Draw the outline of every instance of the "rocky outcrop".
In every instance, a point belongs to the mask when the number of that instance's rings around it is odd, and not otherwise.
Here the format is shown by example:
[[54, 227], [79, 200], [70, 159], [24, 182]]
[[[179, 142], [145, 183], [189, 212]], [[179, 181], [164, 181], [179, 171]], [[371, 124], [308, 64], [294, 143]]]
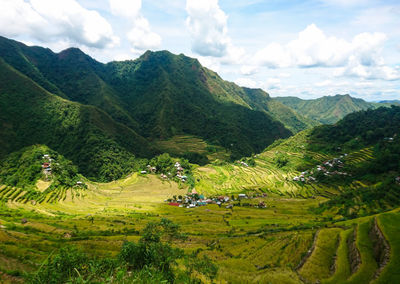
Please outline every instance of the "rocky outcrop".
[[357, 234], [357, 227], [355, 227], [352, 234], [351, 234], [347, 240], [348, 250], [348, 254], [351, 274], [355, 273], [358, 269], [361, 264], [361, 256], [356, 244]]
[[390, 257], [390, 246], [384, 235], [381, 230], [378, 224], [376, 217], [375, 218], [369, 234], [369, 235], [373, 243], [373, 254], [376, 261], [378, 265], [378, 268], [374, 275], [374, 278], [377, 278], [379, 276], [383, 269], [389, 261]]

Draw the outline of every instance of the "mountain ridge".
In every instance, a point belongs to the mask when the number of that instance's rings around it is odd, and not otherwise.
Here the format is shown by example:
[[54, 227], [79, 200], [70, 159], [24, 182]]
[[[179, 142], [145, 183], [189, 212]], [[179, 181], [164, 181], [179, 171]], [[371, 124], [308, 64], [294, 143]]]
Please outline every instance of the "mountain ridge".
[[388, 106], [391, 104], [383, 104], [366, 102], [365, 100], [352, 97], [348, 94], [343, 95], [326, 96], [315, 99], [304, 100], [296, 97], [276, 97], [275, 99], [294, 110], [299, 112], [301, 111], [304, 116], [310, 119], [318, 121], [323, 124], [331, 124], [335, 123], [347, 115], [353, 112], [370, 109], [375, 109], [381, 106]]

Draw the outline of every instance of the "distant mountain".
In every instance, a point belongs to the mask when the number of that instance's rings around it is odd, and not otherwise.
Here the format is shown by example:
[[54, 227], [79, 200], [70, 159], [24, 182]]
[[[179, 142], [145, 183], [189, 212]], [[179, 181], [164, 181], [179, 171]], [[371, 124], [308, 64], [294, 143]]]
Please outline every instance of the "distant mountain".
[[311, 100], [305, 100], [294, 97], [277, 97], [275, 99], [294, 110], [300, 114], [310, 119], [318, 121], [323, 124], [332, 124], [338, 121], [350, 113], [362, 110], [374, 109], [380, 106], [387, 106], [391, 104], [370, 103], [358, 98], [354, 98], [348, 95], [338, 95], [334, 96], [327, 96]]
[[[268, 94], [262, 91], [243, 88], [223, 80], [214, 72], [204, 67], [195, 59], [180, 55], [175, 55], [167, 51], [153, 52], [148, 51], [136, 60], [103, 64], [93, 59], [76, 48], [70, 48], [59, 53], [40, 47], [30, 47], [18, 42], [0, 36], [0, 57], [2, 61], [3, 83], [0, 95], [4, 102], [1, 109], [4, 125], [18, 126], [18, 130], [6, 133], [0, 140], [5, 145], [0, 151], [0, 156], [33, 143], [45, 144], [74, 162], [82, 170], [86, 162], [78, 161], [82, 148], [87, 147], [84, 135], [73, 132], [64, 132], [66, 141], [71, 140], [73, 144], [63, 142], [61, 132], [56, 139], [51, 140], [50, 130], [55, 131], [64, 124], [70, 113], [66, 111], [66, 118], [62, 114], [49, 113], [50, 108], [40, 109], [49, 102], [59, 104], [56, 109], [70, 108], [77, 109], [73, 128], [84, 121], [91, 130], [97, 123], [103, 127], [97, 131], [115, 143], [115, 148], [137, 155], [145, 156], [153, 152], [153, 140], [165, 139], [180, 134], [188, 134], [197, 136], [213, 144], [220, 145], [228, 149], [236, 155], [247, 155], [260, 151], [277, 139], [288, 137], [293, 133], [312, 126], [315, 123], [303, 117], [279, 102], [270, 98]], [[10, 116], [13, 108], [24, 109], [26, 113], [33, 112], [39, 121], [37, 127], [28, 120], [20, 125], [19, 120], [23, 117], [27, 119], [26, 114], [15, 117]], [[98, 176], [100, 170], [88, 170], [89, 176]], [[46, 122], [53, 119], [58, 122], [48, 127]], [[34, 103], [28, 104], [30, 96], [38, 98]], [[23, 134], [22, 126], [30, 130]], [[20, 85], [14, 85], [18, 81]]]
[[[390, 107], [382, 107], [375, 109], [370, 109], [349, 114], [333, 125], [323, 125], [312, 129], [309, 139], [310, 140], [309, 147], [317, 151], [324, 151], [333, 152], [346, 150], [349, 151], [356, 150], [382, 142], [386, 142], [389, 144], [394, 140], [399, 143], [398, 135], [400, 135], [400, 106], [392, 106]], [[385, 151], [386, 146], [375, 149], [377, 151]], [[394, 162], [399, 167], [398, 161], [396, 158]], [[385, 155], [390, 155], [390, 152], [386, 152]]]
[[386, 104], [400, 104], [400, 100], [381, 100], [383, 101], [379, 101], [379, 103]]
[[311, 128], [320, 124], [318, 121], [311, 119], [307, 118], [279, 101], [275, 99], [270, 97], [264, 90], [258, 89], [243, 88], [246, 94], [243, 98], [246, 103], [252, 108], [254, 109], [263, 111], [269, 114], [282, 123], [290, 130], [295, 133], [306, 129]]

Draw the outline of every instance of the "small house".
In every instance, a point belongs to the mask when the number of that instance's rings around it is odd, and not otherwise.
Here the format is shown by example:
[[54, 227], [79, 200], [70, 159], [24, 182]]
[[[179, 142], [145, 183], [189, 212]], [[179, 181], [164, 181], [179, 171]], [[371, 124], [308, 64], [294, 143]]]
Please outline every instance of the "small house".
[[239, 199], [246, 198], [247, 198], [246, 194], [240, 194], [238, 195]]
[[143, 174], [146, 174], [148, 172], [144, 170], [139, 173]]

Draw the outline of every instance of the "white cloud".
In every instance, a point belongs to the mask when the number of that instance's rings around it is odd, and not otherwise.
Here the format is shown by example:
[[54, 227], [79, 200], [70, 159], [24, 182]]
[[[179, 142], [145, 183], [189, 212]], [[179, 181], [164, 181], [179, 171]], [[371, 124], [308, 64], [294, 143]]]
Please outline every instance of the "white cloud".
[[138, 16], [142, 6], [142, 1], [140, 0], [111, 0], [109, 1], [112, 14], [128, 18], [130, 17], [134, 17]]
[[282, 78], [290, 78], [291, 76], [291, 74], [290, 73], [282, 72], [280, 74], [279, 72], [279, 77]]
[[188, 14], [186, 22], [188, 29], [192, 39], [192, 51], [202, 56], [209, 56], [221, 58], [221, 64], [233, 64], [241, 62], [245, 53], [245, 49], [233, 45], [231, 38], [228, 35], [227, 21], [228, 17], [220, 7], [219, 8], [218, 0], [186, 0], [186, 10]]
[[226, 55], [228, 46], [230, 42], [230, 39], [227, 34], [227, 16], [220, 8], [218, 4], [218, 0], [204, 0], [200, 1], [196, 0], [186, 0], [186, 10], [188, 14], [187, 23], [188, 28], [193, 40], [192, 45], [192, 50], [197, 53], [203, 56], [210, 56], [221, 57]]
[[249, 78], [239, 78], [235, 80], [235, 82], [236, 84], [242, 87], [253, 88], [258, 88], [260, 87], [260, 83], [253, 80]]
[[372, 66], [367, 66], [363, 65], [356, 61], [351, 61], [348, 66], [340, 68], [335, 71], [334, 75], [338, 77], [343, 76], [357, 77], [368, 80], [375, 80], [379, 79], [382, 80], [391, 81], [400, 80], [400, 71], [399, 69], [384, 65]]
[[330, 67], [346, 65], [351, 57], [355, 57], [364, 65], [368, 65], [381, 64], [383, 59], [380, 54], [383, 44], [386, 39], [385, 35], [381, 33], [363, 33], [355, 36], [351, 42], [331, 36], [329, 37], [315, 25], [311, 24], [304, 30], [299, 33], [297, 38], [284, 45], [276, 43], [272, 43], [257, 52], [253, 59], [254, 62], [271, 68], [294, 67], [316, 67], [321, 66]]
[[144, 50], [158, 48], [161, 44], [162, 41], [161, 36], [151, 30], [151, 27], [148, 20], [140, 13], [142, 5], [142, 0], [109, 0], [111, 11], [114, 15], [123, 17], [132, 21], [132, 26], [127, 34], [127, 38], [131, 44], [133, 53], [140, 53]]
[[240, 68], [240, 71], [243, 76], [244, 75], [249, 76], [247, 75], [252, 75], [256, 74], [259, 70], [259, 67], [254, 65], [245, 65]]
[[151, 31], [150, 25], [147, 19], [142, 16], [140, 16], [133, 20], [133, 25], [132, 29], [128, 32], [127, 37], [131, 44], [134, 50], [141, 50], [157, 48], [161, 45], [162, 38], [156, 33]]
[[281, 80], [278, 78], [271, 78], [267, 79], [267, 80], [265, 84], [265, 88], [268, 90], [279, 89], [281, 88]]
[[10, 36], [22, 35], [31, 37], [42, 42], [66, 41], [90, 47], [101, 48], [113, 46], [118, 44], [118, 39], [113, 33], [111, 25], [96, 11], [83, 8], [77, 1], [73, 0], [56, 1], [48, 0], [32, 0], [28, 1], [18, 0], [1, 0], [0, 25], [0, 31], [3, 35]]

